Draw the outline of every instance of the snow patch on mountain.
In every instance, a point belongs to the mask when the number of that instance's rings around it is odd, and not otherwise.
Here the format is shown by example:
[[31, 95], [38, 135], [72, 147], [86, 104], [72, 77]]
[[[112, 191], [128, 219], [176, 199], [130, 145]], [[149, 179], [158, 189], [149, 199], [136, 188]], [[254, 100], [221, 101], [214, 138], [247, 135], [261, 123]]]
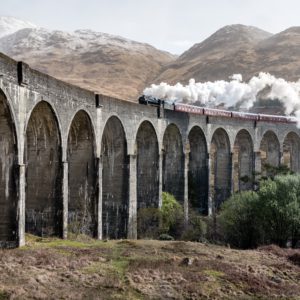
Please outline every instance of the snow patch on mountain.
[[11, 34], [21, 29], [28, 28], [34, 28], [37, 26], [33, 24], [33, 23], [12, 17], [8, 16], [0, 16], [0, 38]]

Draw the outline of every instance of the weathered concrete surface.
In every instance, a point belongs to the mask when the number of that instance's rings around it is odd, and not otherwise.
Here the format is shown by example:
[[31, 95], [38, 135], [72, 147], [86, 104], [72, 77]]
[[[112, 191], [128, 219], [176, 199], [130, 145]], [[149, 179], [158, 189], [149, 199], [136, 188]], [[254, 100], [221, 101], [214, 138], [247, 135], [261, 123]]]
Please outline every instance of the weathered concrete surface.
[[60, 144], [60, 135], [56, 119], [50, 105], [43, 101], [35, 107], [30, 116], [26, 132], [25, 161], [27, 165], [26, 184], [26, 231], [33, 234], [44, 236], [58, 235], [61, 233], [62, 217], [62, 194], [61, 190], [62, 186], [61, 151]]
[[189, 139], [189, 154], [188, 193], [188, 197], [190, 206], [194, 209], [201, 213], [206, 214], [208, 213], [208, 204], [207, 200], [208, 194], [208, 160], [207, 145], [204, 133], [203, 132], [200, 127], [196, 126], [189, 132], [188, 141]]
[[68, 216], [68, 226], [70, 231], [76, 234], [86, 234], [94, 237], [96, 233], [96, 224], [97, 208], [95, 199], [96, 166], [96, 162], [94, 150], [95, 148], [94, 134], [89, 116], [83, 111], [79, 111], [75, 116], [70, 127], [68, 139], [68, 159], [69, 167], [68, 171], [69, 175], [68, 182], [69, 187]]
[[232, 159], [233, 159], [232, 163], [233, 177], [232, 175], [233, 181], [233, 191], [247, 190], [251, 189], [253, 184], [254, 168], [254, 159], [253, 144], [250, 135], [248, 131], [243, 129], [243, 130], [239, 131], [237, 135], [235, 140]]
[[127, 235], [128, 215], [129, 203], [129, 190], [128, 181], [129, 177], [127, 149], [127, 144], [125, 135], [122, 124], [117, 117], [113, 116], [107, 122], [104, 129], [101, 148], [101, 152], [103, 168], [102, 177], [102, 213], [103, 237], [108, 238], [125, 238]]
[[15, 241], [17, 236], [17, 224], [16, 220], [17, 212], [17, 172], [18, 174], [17, 165], [17, 147], [13, 121], [4, 95], [1, 91], [0, 96], [0, 241]]
[[278, 165], [280, 161], [296, 172], [300, 169], [299, 149], [300, 145], [299, 131], [294, 124], [269, 123], [218, 117], [210, 117], [159, 109], [155, 107], [140, 105], [100, 95], [95, 96], [93, 92], [70, 85], [34, 70], [25, 64], [16, 62], [0, 53], [0, 133], [0, 192], [0, 239], [2, 245], [24, 244], [25, 223], [27, 231], [35, 234], [64, 236], [78, 225], [76, 230], [101, 238], [137, 238], [136, 221], [139, 207], [161, 206], [161, 194], [163, 190], [170, 192], [184, 205], [186, 217], [189, 207], [205, 213], [212, 212], [212, 207], [217, 207], [234, 191], [250, 188], [250, 183], [241, 180], [254, 172], [265, 171], [265, 164]]

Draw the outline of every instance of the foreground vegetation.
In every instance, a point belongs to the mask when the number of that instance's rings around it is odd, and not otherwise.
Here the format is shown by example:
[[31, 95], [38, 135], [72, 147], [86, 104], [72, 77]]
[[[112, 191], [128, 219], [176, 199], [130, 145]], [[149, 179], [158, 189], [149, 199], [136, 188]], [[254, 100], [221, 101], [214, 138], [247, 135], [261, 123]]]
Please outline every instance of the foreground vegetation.
[[300, 299], [300, 250], [282, 249], [276, 246], [272, 246], [251, 250], [236, 250], [211, 244], [177, 241], [163, 241], [145, 240], [131, 241], [127, 240], [113, 241], [97, 241], [81, 236], [73, 240], [43, 239], [27, 235], [27, 244], [24, 248], [9, 250], [0, 250], [0, 299], [259, 299]]
[[259, 187], [257, 191], [247, 191], [234, 194], [231, 198], [224, 202], [214, 215], [210, 217], [205, 217], [201, 215], [195, 210], [189, 208], [189, 220], [185, 221], [183, 206], [179, 204], [173, 196], [167, 193], [163, 193], [162, 208], [146, 208], [139, 210], [138, 217], [138, 230], [140, 238], [147, 238], [165, 240], [204, 241], [225, 245], [229, 244], [232, 247], [244, 249], [251, 249], [260, 246], [273, 244], [284, 247], [300, 248], [300, 175], [289, 174], [287, 170], [283, 169], [284, 173], [274, 174], [276, 170], [272, 172], [272, 176], [266, 177], [261, 179], [258, 185]]

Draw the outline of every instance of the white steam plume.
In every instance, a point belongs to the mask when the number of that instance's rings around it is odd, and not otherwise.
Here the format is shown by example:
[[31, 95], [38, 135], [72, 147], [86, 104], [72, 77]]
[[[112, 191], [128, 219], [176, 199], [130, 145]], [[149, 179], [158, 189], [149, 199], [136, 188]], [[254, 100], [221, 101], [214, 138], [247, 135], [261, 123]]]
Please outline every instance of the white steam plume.
[[252, 77], [248, 83], [242, 81], [242, 74], [235, 74], [231, 76], [229, 81], [220, 80], [212, 82], [208, 81], [203, 83], [199, 82], [196, 83], [194, 79], [190, 79], [189, 84], [185, 85], [178, 83], [172, 86], [162, 82], [158, 85], [153, 84], [144, 90], [144, 95], [151, 96], [161, 99], [166, 99], [171, 101], [188, 102], [192, 104], [197, 101], [205, 106], [212, 107], [223, 105], [227, 108], [230, 107], [238, 107], [242, 110], [249, 110], [259, 98], [259, 93], [265, 91], [264, 99], [279, 100], [282, 104], [285, 110], [285, 115], [295, 115], [298, 121], [298, 127], [300, 127], [300, 79], [296, 82], [290, 82], [281, 78], [277, 78], [267, 73], [262, 72], [257, 76]]

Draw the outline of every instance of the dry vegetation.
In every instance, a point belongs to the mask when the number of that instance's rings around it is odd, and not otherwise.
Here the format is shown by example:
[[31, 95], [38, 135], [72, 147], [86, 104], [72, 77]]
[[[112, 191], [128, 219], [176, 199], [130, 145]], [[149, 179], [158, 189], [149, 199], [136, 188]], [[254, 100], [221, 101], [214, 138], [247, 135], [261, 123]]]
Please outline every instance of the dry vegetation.
[[0, 299], [268, 299], [272, 298], [283, 299], [300, 299], [300, 250], [284, 250], [274, 246], [265, 247], [255, 251], [240, 251], [208, 244], [185, 242], [168, 242], [144, 240], [132, 241], [125, 240], [101, 242], [82, 237], [74, 240], [42, 239], [30, 236], [26, 247], [10, 250], [1, 250], [0, 267]]

